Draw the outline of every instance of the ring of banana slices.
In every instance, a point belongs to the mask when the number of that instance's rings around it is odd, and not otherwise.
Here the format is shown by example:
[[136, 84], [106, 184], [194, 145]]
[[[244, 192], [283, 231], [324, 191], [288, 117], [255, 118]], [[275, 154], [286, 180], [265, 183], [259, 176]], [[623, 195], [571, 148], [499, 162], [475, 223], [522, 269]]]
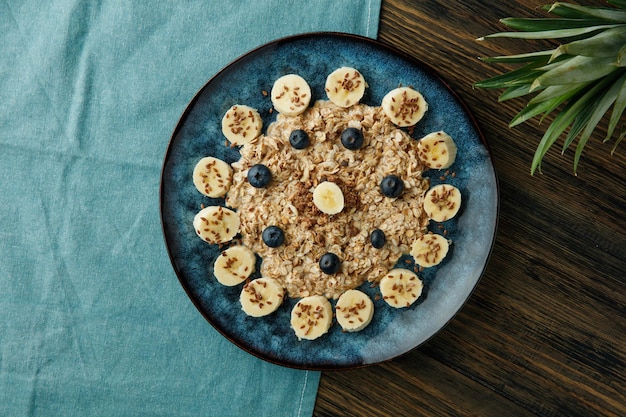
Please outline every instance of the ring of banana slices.
[[[247, 207], [232, 209], [220, 204], [203, 207], [194, 217], [193, 226], [198, 236], [208, 244], [220, 245], [221, 251], [213, 265], [213, 275], [220, 284], [232, 287], [241, 286], [240, 307], [247, 316], [254, 317], [268, 316], [278, 310], [289, 295], [283, 284], [274, 278], [261, 276], [254, 278], [257, 262], [257, 254], [238, 239], [242, 227], [239, 212]], [[299, 298], [291, 311], [290, 323], [296, 337], [302, 340], [314, 340], [326, 334], [335, 322], [347, 333], [359, 332], [370, 324], [375, 314], [375, 303], [369, 295], [357, 288], [364, 280], [332, 300], [320, 293]], [[378, 286], [379, 296], [375, 297], [390, 307], [400, 309], [412, 306], [421, 296], [424, 284], [418, 273], [424, 268], [434, 267], [442, 262], [447, 255], [451, 241], [444, 235], [420, 230], [411, 230], [414, 239], [407, 254], [414, 259], [414, 270], [396, 266], [380, 276], [366, 279]], [[401, 86], [388, 92], [379, 104], [387, 121], [399, 129], [415, 126], [428, 111], [428, 104], [420, 92], [412, 87]], [[298, 117], [309, 110], [312, 98], [311, 89], [305, 79], [296, 74], [286, 74], [276, 80], [268, 96], [274, 109], [283, 117]], [[258, 110], [242, 104], [234, 104], [222, 117], [222, 132], [232, 146], [241, 146], [254, 141], [263, 141], [263, 123]], [[221, 198], [227, 195], [233, 183], [234, 172], [238, 168], [212, 156], [206, 156], [199, 159], [192, 173], [193, 182], [198, 191], [206, 197]], [[346, 109], [359, 104], [368, 85], [363, 75], [356, 68], [342, 67], [329, 74], [324, 87], [329, 102], [338, 107]], [[453, 166], [457, 153], [457, 147], [452, 137], [442, 130], [425, 135], [417, 141], [415, 156], [424, 169], [443, 170]], [[421, 195], [423, 211], [432, 222], [444, 222], [456, 216], [462, 203], [460, 190], [449, 184], [439, 184], [424, 190]], [[345, 195], [339, 182], [324, 178], [311, 192], [311, 203], [328, 218], [344, 211], [351, 196]], [[341, 260], [330, 253], [319, 259], [319, 270], [309, 272], [313, 279], [333, 279]], [[268, 170], [250, 168], [247, 179], [252, 187], [269, 189], [249, 192], [269, 192], [276, 180]], [[281, 246], [290, 243], [273, 225], [257, 225], [263, 229], [262, 240], [273, 251], [281, 251]], [[407, 181], [390, 176], [381, 182], [381, 191], [387, 199], [395, 199], [402, 193]], [[357, 152], [366, 145], [356, 132], [348, 132], [341, 140], [344, 146]], [[394, 236], [386, 236], [379, 230], [371, 233], [371, 245], [376, 248], [394, 244]], [[301, 133], [291, 144], [297, 149], [307, 146], [308, 137], [303, 138]], [[373, 231], [356, 231], [360, 236]]]

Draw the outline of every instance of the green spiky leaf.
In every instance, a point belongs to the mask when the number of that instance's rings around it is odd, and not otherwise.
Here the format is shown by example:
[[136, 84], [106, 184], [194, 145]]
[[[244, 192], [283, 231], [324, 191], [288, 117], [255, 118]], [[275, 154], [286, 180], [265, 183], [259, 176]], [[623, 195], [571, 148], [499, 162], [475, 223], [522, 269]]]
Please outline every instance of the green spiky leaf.
[[553, 39], [577, 37], [588, 34], [594, 34], [600, 31], [616, 27], [619, 25], [615, 24], [605, 24], [607, 25], [602, 25], [578, 28], [564, 29], [540, 31], [514, 32], [501, 32], [488, 35], [484, 37], [484, 39], [493, 38], [512, 38], [532, 40], [546, 39], [551, 38]]
[[626, 134], [622, 119], [626, 109], [626, 0], [609, 0], [608, 3], [615, 7], [589, 7], [560, 2], [546, 5], [542, 8], [557, 17], [541, 18], [505, 18], [500, 21], [514, 31], [495, 33], [479, 39], [514, 38], [531, 40], [540, 39], [560, 39], [564, 43], [555, 49], [492, 57], [480, 58], [486, 62], [496, 64], [521, 64], [520, 67], [474, 84], [477, 88], [504, 89], [498, 100], [502, 101], [522, 98], [528, 96], [525, 107], [512, 118], [509, 126], [514, 127], [535, 117], [545, 120], [553, 112], [557, 112], [540, 140], [531, 164], [531, 174], [537, 171], [541, 172], [541, 162], [550, 148], [564, 135], [562, 153], [577, 141], [574, 154], [574, 173], [576, 173], [583, 151], [603, 117], [611, 113], [605, 142], [609, 141], [622, 122], [621, 130], [611, 152], [613, 153]]
[[574, 96], [576, 93], [589, 84], [590, 83], [581, 83], [577, 84], [566, 84], [551, 86], [549, 86], [542, 91], [531, 99], [527, 104], [533, 104], [548, 100], [560, 98], [561, 101], [565, 101]]
[[608, 3], [614, 6], [624, 9], [626, 9], [626, 0], [607, 0]]
[[526, 85], [510, 87], [503, 92], [498, 98], [498, 101], [501, 102], [516, 98], [521, 97], [530, 93], [530, 86], [526, 84]]
[[514, 30], [528, 32], [542, 32], [560, 30], [569, 30], [577, 28], [585, 28], [593, 26], [598, 26], [612, 24], [613, 22], [602, 19], [576, 18], [505, 18], [500, 20], [501, 23]]
[[603, 142], [609, 141], [626, 108], [626, 73], [615, 83], [619, 86], [619, 90], [617, 95], [607, 131], [607, 134]]
[[[495, 88], [508, 88], [514, 86], [524, 85], [526, 84], [530, 85], [537, 75], [532, 70], [537, 68], [544, 64], [544, 62], [534, 62], [518, 69], [510, 71], [502, 75], [481, 81], [474, 84], [477, 87], [486, 89]], [[546, 61], [550, 57], [545, 57]]]
[[618, 22], [622, 23], [626, 22], [626, 12], [614, 9], [583, 6], [579, 5], [562, 2], [557, 2], [549, 5], [543, 7], [550, 12], [565, 18], [584, 19], [600, 19], [613, 22]]
[[484, 57], [478, 58], [485, 62], [492, 63], [526, 63], [547, 62], [556, 50], [541, 51], [530, 53], [521, 54], [505, 56], [488, 57]]
[[596, 59], [592, 57], [580, 56], [576, 56], [566, 62], [551, 69], [542, 74], [535, 79], [532, 84], [534, 88], [565, 84], [574, 84], [592, 81], [600, 79], [615, 71], [616, 67], [614, 57]]
[[616, 57], [621, 48], [626, 44], [626, 26], [618, 26], [601, 32], [591, 37], [575, 41], [559, 46], [552, 55], [552, 60], [561, 55], [580, 55], [590, 57]]

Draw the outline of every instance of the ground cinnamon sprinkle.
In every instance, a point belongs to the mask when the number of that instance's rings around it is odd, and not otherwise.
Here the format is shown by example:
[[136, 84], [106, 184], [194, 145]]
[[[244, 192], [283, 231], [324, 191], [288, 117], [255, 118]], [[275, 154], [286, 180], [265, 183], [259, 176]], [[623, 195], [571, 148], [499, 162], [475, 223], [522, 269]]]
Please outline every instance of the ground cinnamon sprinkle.
[[[234, 171], [233, 184], [226, 197], [226, 204], [239, 212], [242, 243], [262, 257], [261, 275], [278, 280], [292, 298], [319, 295], [336, 298], [348, 289], [355, 288], [367, 281], [377, 283], [395, 264], [402, 254], [408, 253], [413, 240], [425, 233], [428, 219], [422, 208], [423, 197], [430, 183], [421, 175], [425, 168], [417, 156], [417, 142], [406, 133], [392, 124], [381, 108], [358, 104], [343, 109], [327, 101], [319, 101], [299, 116], [279, 114], [266, 133], [240, 147], [241, 159], [232, 164]], [[342, 190], [345, 206], [341, 213], [333, 215], [323, 214], [312, 202], [312, 190], [324, 180], [335, 182]], [[266, 189], [254, 189], [246, 180], [248, 167], [261, 162], [272, 171], [272, 184]], [[406, 185], [402, 197], [394, 199], [382, 196], [379, 182], [388, 174], [400, 175]], [[344, 148], [338, 139], [346, 127], [359, 127], [364, 134], [364, 146], [356, 151]], [[262, 242], [261, 233], [268, 225], [280, 225], [285, 234], [285, 245], [278, 250], [269, 248]], [[317, 261], [329, 250], [338, 255], [342, 261], [341, 271], [332, 275], [322, 274]], [[304, 129], [310, 137], [310, 147], [297, 151], [289, 143], [289, 134], [295, 129]], [[368, 237], [375, 228], [383, 230], [388, 241], [382, 249], [373, 248]]]

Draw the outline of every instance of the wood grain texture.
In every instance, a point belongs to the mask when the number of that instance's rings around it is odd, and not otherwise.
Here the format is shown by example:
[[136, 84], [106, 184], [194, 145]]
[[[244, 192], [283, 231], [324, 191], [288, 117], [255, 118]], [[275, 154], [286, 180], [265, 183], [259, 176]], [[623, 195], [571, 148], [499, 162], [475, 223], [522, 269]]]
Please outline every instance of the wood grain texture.
[[[477, 57], [530, 51], [526, 41], [505, 40], [477, 42], [476, 37], [503, 30], [497, 19], [509, 16], [523, 17], [546, 16], [538, 7], [545, 3], [538, 0], [495, 1], [383, 0], [379, 39], [433, 66], [470, 108], [489, 143], [499, 179], [501, 198], [500, 221], [495, 245], [486, 273], [465, 307], [445, 329], [422, 347], [387, 363], [356, 370], [323, 373], [314, 416], [626, 416], [626, 143], [621, 144], [614, 156], [609, 155], [612, 144], [601, 143], [606, 131], [606, 119], [585, 150], [576, 176], [572, 174], [573, 151], [551, 150], [543, 162], [543, 174], [529, 175], [532, 156], [547, 124], [540, 125], [536, 120], [510, 130], [506, 124], [523, 107], [523, 100], [497, 103], [498, 91], [473, 90], [472, 83], [500, 73], [506, 68], [482, 62]], [[578, 3], [595, 6], [606, 5], [602, 1], [590, 0]]]

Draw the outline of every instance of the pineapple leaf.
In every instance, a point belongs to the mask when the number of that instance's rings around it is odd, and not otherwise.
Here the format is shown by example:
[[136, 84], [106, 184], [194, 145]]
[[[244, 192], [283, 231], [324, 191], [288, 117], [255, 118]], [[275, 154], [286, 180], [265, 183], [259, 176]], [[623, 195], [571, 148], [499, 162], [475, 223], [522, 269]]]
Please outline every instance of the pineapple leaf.
[[490, 34], [482, 38], [510, 38], [534, 40], [552, 38], [556, 39], [561, 38], [571, 38], [619, 26], [619, 24], [604, 24], [606, 25], [601, 25], [578, 28], [551, 30], [541, 31], [519, 32], [501, 32]]
[[545, 114], [544, 118], [556, 108], [561, 105], [564, 101], [564, 99], [560, 97], [555, 97], [555, 98], [537, 103], [527, 105], [527, 106], [523, 109], [510, 121], [509, 126], [511, 128], [516, 126], [536, 116], [541, 114]]
[[612, 108], [604, 143], [610, 140], [619, 128], [619, 134], [611, 151], [612, 155], [626, 135], [626, 123], [622, 120], [626, 110], [626, 0], [606, 0], [614, 8], [588, 7], [561, 2], [543, 6], [544, 10], [557, 16], [550, 18], [504, 18], [501, 23], [516, 31], [491, 34], [479, 39], [494, 38], [513, 38], [531, 40], [560, 40], [564, 43], [555, 49], [504, 56], [481, 58], [486, 63], [522, 64], [517, 68], [474, 84], [478, 88], [501, 88], [505, 90], [498, 98], [499, 102], [538, 93], [526, 100], [526, 106], [513, 117], [508, 126], [513, 127], [540, 115], [540, 123], [558, 109], [557, 113], [550, 122], [537, 146], [530, 168], [530, 173], [540, 172], [543, 158], [565, 132], [562, 153], [577, 141], [574, 153], [574, 173], [576, 173], [584, 149], [603, 117], [607, 116]]
[[622, 140], [623, 140], [624, 136], [626, 136], [626, 131], [623, 131], [619, 137], [616, 141], [616, 142], [611, 151], [611, 155], [613, 155], [617, 147]]
[[575, 151], [574, 162], [574, 175], [577, 175], [577, 170], [580, 159], [582, 152], [588, 141], [590, 135], [586, 135], [584, 131], [580, 138]]
[[575, 41], [559, 46], [553, 54], [552, 59], [564, 54], [571, 55], [579, 55], [591, 57], [615, 57], [620, 49], [626, 44], [626, 25], [620, 25], [620, 26], [608, 29], [588, 38]]
[[530, 93], [530, 84], [523, 84], [525, 85], [510, 87], [507, 89], [499, 96], [498, 101], [501, 102], [515, 98], [523, 96]]
[[[541, 67], [537, 68], [537, 70], [545, 72], [552, 70], [559, 67], [563, 65], [567, 65], [569, 63], [575, 58], [574, 56], [570, 56], [562, 55], [552, 60], [552, 56], [550, 59], [551, 61], [547, 64]], [[574, 65], [576, 65], [576, 61], [573, 61]]]
[[615, 22], [608, 21], [604, 19], [574, 18], [512, 18], [510, 17], [501, 19], [500, 22], [510, 28], [516, 30], [528, 32], [543, 31], [549, 31], [565, 29], [580, 28], [610, 24]]
[[581, 112], [574, 120], [566, 137], [563, 145], [561, 153], [564, 154], [567, 149], [582, 130], [585, 126], [590, 116], [590, 112], [585, 107]]
[[521, 63], [542, 61], [543, 62], [547, 62], [546, 57], [550, 57], [554, 52], [556, 50], [546, 50], [537, 52], [513, 55], [504, 56], [488, 57], [480, 57], [479, 59], [485, 62], [492, 63]]
[[531, 176], [537, 170], [541, 171], [541, 162], [546, 153], [550, 149], [565, 130], [576, 118], [585, 107], [588, 107], [590, 102], [595, 98], [597, 93], [603, 89], [606, 83], [606, 79], [597, 83], [577, 100], [571, 100], [555, 118], [546, 131], [537, 148], [531, 164]]
[[559, 2], [543, 7], [550, 12], [565, 18], [584, 19], [593, 18], [616, 22], [622, 22], [626, 23], [626, 11], [622, 11], [611, 8], [601, 8], [582, 6], [574, 4]]
[[536, 150], [531, 165], [531, 174], [532, 176], [537, 169], [541, 173], [541, 163], [548, 150], [556, 141], [573, 119], [568, 113], [569, 108], [571, 108], [571, 104], [565, 107], [564, 111], [558, 114], [545, 132]]
[[626, 9], [626, 0], [607, 0], [608, 3], [613, 5], [622, 9]]
[[587, 110], [589, 114], [586, 121], [586, 125], [579, 139], [576, 149], [574, 159], [574, 173], [576, 174], [577, 169], [582, 152], [591, 135], [602, 118], [613, 104], [614, 103], [623, 84], [624, 83], [614, 82], [612, 86], [606, 90], [603, 94], [598, 94], [597, 99], [593, 101], [592, 105], [588, 106]]
[[615, 61], [613, 58], [596, 58], [581, 56], [576, 56], [561, 65], [542, 74], [533, 82], [533, 89], [542, 86], [580, 83], [599, 79], [611, 73], [616, 70]]
[[513, 86], [518, 86], [524, 84], [529, 84], [536, 78], [537, 74], [532, 71], [546, 62], [549, 57], [545, 57], [545, 61], [540, 61], [531, 63], [524, 66], [501, 75], [478, 82], [473, 85], [479, 88], [491, 89], [498, 88], [507, 88]]
[[618, 94], [617, 95], [607, 130], [607, 135], [603, 142], [607, 142], [611, 138], [616, 127], [620, 120], [623, 113], [626, 108], [626, 73], [624, 73], [616, 83], [616, 84], [620, 85]]
[[616, 59], [616, 64], [618, 67], [622, 67], [626, 66], [626, 45], [625, 45], [618, 51]]
[[571, 84], [565, 84], [552, 86], [548, 86], [547, 88], [530, 100], [528, 104], [533, 104], [541, 102], [547, 100], [553, 99], [557, 97], [563, 97], [563, 100], [569, 99], [577, 93], [583, 88], [590, 83], [586, 82], [585, 83]]

